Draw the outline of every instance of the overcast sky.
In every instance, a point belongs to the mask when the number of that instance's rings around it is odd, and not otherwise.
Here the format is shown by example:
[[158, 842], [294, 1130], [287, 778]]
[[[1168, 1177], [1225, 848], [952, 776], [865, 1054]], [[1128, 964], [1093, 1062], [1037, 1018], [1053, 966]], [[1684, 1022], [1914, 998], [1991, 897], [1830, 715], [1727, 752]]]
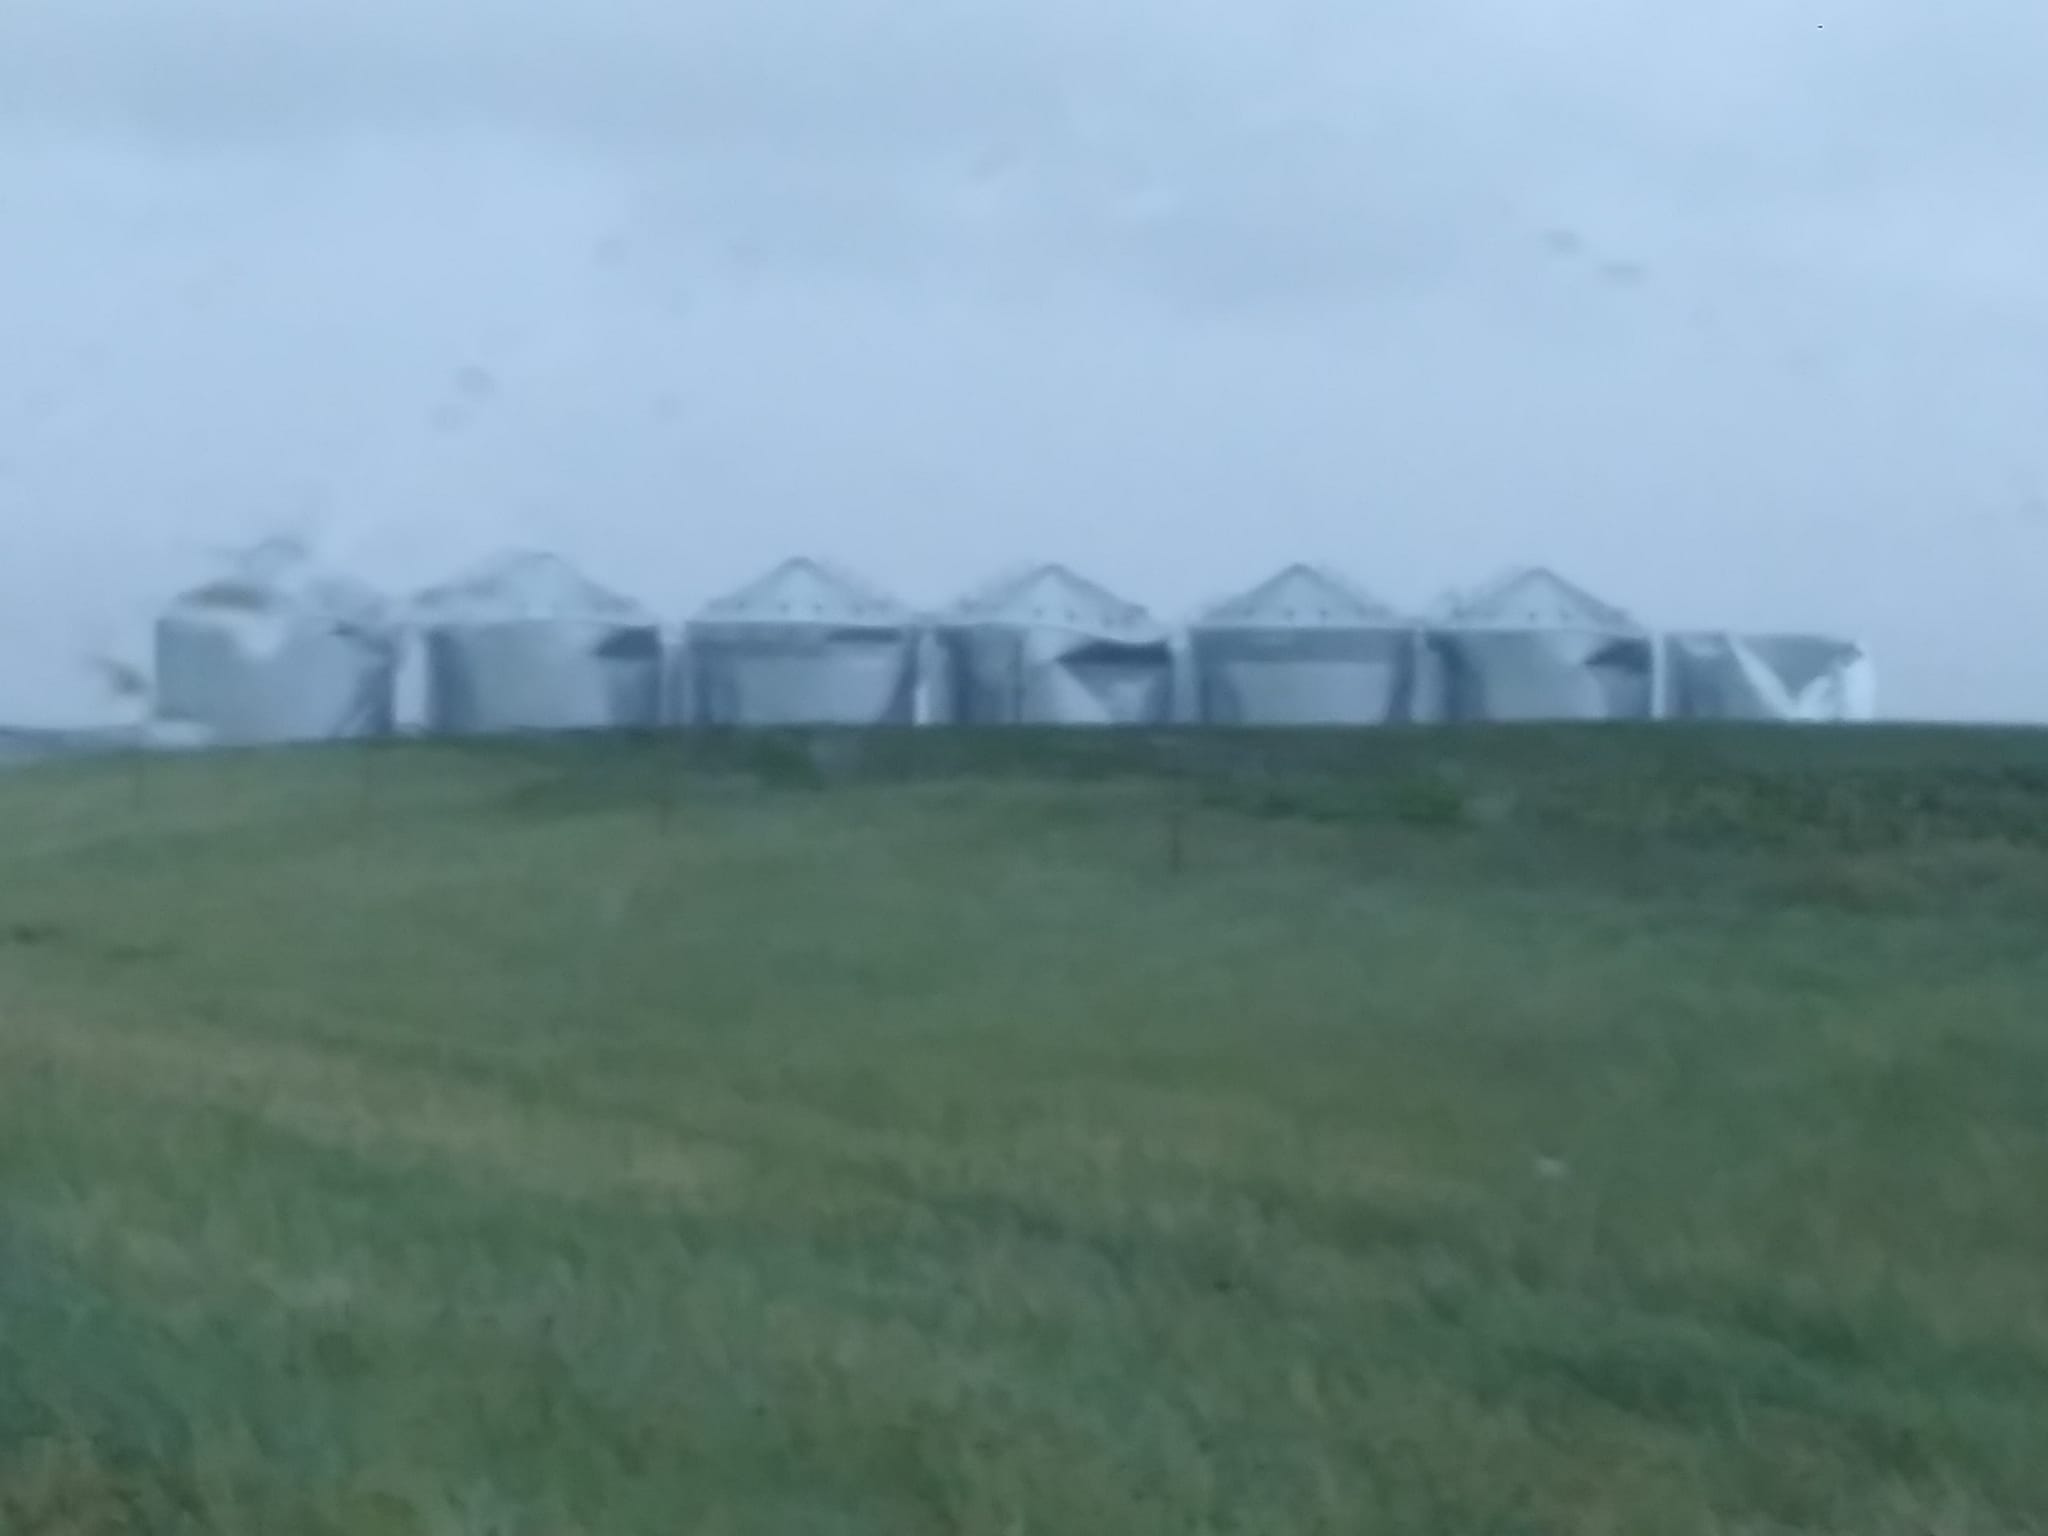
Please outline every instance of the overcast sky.
[[3, 0], [0, 13], [0, 720], [90, 717], [85, 651], [140, 647], [151, 607], [235, 543], [284, 529], [317, 533], [332, 556], [402, 590], [511, 545], [550, 545], [676, 616], [789, 552], [838, 556], [916, 601], [934, 601], [1019, 558], [1061, 557], [1170, 616], [1298, 557], [1331, 561], [1392, 602], [1415, 607], [1510, 563], [1549, 562], [1653, 623], [1839, 629], [1871, 641], [1894, 714], [2046, 718], [2048, 505], [2048, 8], [2021, 0], [1722, 0], [1688, 7], [1578, 0]]

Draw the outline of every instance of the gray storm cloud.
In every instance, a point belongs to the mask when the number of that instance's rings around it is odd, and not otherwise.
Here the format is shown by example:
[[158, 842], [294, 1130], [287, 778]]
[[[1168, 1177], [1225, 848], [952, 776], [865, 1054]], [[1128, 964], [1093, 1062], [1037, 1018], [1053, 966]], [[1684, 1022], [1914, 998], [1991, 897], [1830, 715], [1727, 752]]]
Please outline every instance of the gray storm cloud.
[[0, 22], [0, 120], [168, 146], [258, 149], [364, 134], [528, 134], [658, 169], [765, 245], [802, 254], [805, 222], [924, 243], [1006, 214], [1005, 236], [1212, 297], [1320, 294], [1456, 265], [1461, 239], [1505, 223], [1627, 206], [1641, 224], [1690, 226], [1759, 209], [1825, 227], [1830, 211], [1953, 185], [1958, 170], [1976, 163], [2032, 166], [2025, 127], [2048, 128], [2026, 61], [2048, 28], [2011, 6], [2002, 33], [1921, 16], [1906, 5], [1796, 7], [1741, 0], [1680, 21], [1608, 0], [1359, 8], [1331, 0], [1236, 3], [817, 0], [813, 3], [492, 0], [148, 3], [144, 0], [29, 0]]
[[1335, 559], [1401, 603], [1519, 558], [1551, 558], [1618, 599], [1677, 622], [1818, 623], [1868, 633], [1907, 712], [2031, 715], [2027, 577], [2048, 551], [2038, 349], [2048, 318], [2048, 107], [2028, 61], [2048, 57], [2048, 16], [2016, 5], [1737, 1], [1680, 15], [1611, 0], [1426, 4], [860, 0], [588, 0], [315, 0], [22, 0], [0, 13], [0, 513], [21, 535], [0, 578], [0, 716], [83, 710], [74, 655], [83, 629], [132, 635], [151, 601], [223, 545], [297, 521], [393, 584], [428, 579], [504, 540], [555, 542], [674, 610], [799, 547], [840, 555], [925, 598], [1019, 555], [1061, 554], [1171, 609], [1299, 555]]

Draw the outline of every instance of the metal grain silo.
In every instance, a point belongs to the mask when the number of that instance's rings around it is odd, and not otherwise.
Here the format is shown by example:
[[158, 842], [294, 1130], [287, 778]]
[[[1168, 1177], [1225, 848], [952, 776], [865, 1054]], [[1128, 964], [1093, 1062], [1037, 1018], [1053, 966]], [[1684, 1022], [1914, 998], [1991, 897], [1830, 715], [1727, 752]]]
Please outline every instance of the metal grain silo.
[[647, 728], [660, 722], [664, 651], [659, 625], [640, 605], [587, 579], [557, 556], [523, 551], [502, 557], [465, 578], [422, 592], [413, 605], [426, 668], [426, 725], [430, 731], [455, 734]]
[[962, 724], [1043, 725], [1146, 725], [1170, 723], [1174, 700], [1174, 658], [1169, 633], [1144, 610], [1058, 564], [1046, 564], [1001, 579], [961, 600], [939, 620], [933, 632], [939, 676], [936, 713], [940, 719]]
[[1593, 721], [1650, 719], [1656, 715], [1657, 648], [1653, 635], [1631, 616], [1545, 568], [1529, 568], [1510, 573], [1446, 609], [1428, 630], [1423, 690], [1435, 694], [1429, 713], [1454, 721]]
[[1209, 608], [1188, 627], [1188, 649], [1197, 719], [1204, 723], [1259, 726], [1384, 724], [1412, 718], [1418, 640], [1415, 626], [1332, 571], [1295, 563], [1247, 592]]
[[1664, 643], [1668, 715], [1676, 719], [1811, 722], [1865, 722], [1875, 717], [1875, 671], [1867, 651], [1856, 642], [1810, 634], [1749, 635], [1723, 632], [1670, 634]]
[[852, 574], [808, 558], [788, 560], [752, 583], [707, 605], [686, 625], [683, 666], [687, 680], [687, 717], [699, 725], [908, 725], [915, 722], [920, 632], [914, 613]]
[[322, 570], [301, 545], [274, 540], [234, 560], [228, 573], [176, 597], [156, 622], [154, 712], [161, 727], [181, 738], [223, 746], [356, 739], [387, 734], [392, 730], [400, 641], [385, 601], [362, 584]]

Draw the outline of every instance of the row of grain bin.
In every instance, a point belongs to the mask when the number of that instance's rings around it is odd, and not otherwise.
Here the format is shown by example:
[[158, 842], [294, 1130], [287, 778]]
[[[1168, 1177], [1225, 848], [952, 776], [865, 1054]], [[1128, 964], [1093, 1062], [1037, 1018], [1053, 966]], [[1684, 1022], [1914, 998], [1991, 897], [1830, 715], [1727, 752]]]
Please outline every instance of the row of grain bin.
[[[1844, 720], [1872, 714], [1869, 661], [1855, 644], [1823, 637], [1656, 633], [1548, 570], [1520, 571], [1415, 622], [1325, 569], [1297, 564], [1176, 628], [1059, 564], [1007, 574], [936, 615], [923, 615], [827, 563], [799, 558], [701, 609], [673, 643], [654, 613], [547, 554], [513, 554], [397, 606], [285, 549], [266, 547], [171, 605], [157, 627], [156, 713], [190, 738], [225, 744], [379, 736], [404, 727], [447, 735], [691, 725], [1361, 725], [1445, 721], [1716, 719]], [[408, 668], [417, 680], [418, 708], [409, 720], [397, 703]]]

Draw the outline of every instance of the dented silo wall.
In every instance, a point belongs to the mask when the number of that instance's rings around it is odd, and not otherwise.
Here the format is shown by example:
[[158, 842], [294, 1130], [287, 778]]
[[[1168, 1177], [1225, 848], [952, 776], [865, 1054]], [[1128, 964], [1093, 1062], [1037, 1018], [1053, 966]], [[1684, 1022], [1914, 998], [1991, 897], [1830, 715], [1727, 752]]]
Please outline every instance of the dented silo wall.
[[1141, 609], [1060, 566], [1042, 566], [997, 583], [955, 605], [935, 626], [941, 717], [949, 723], [976, 725], [1163, 725], [1172, 723], [1175, 710], [1175, 657], [1172, 636]]
[[426, 673], [426, 725], [430, 731], [460, 735], [550, 731], [645, 729], [661, 721], [665, 646], [658, 624], [638, 605], [589, 581], [553, 556], [525, 554], [505, 558], [460, 581], [423, 593], [414, 610]]
[[1628, 614], [1544, 569], [1513, 572], [1469, 599], [1450, 605], [1428, 629], [1426, 681], [1433, 696], [1430, 713], [1445, 720], [1471, 722], [1602, 721], [1649, 720], [1658, 714], [1658, 647], [1654, 636]]
[[1676, 719], [1842, 723], [1872, 720], [1876, 712], [1876, 676], [1870, 656], [1860, 644], [1835, 637], [1805, 634], [1756, 635], [1725, 632], [1694, 632], [1669, 635], [1665, 642], [1668, 715]]
[[1297, 564], [1242, 594], [1210, 608], [1189, 627], [1187, 646], [1195, 716], [1206, 724], [1260, 726], [1367, 726], [1411, 720], [1416, 714], [1416, 629], [1399, 615], [1329, 571]]
[[701, 725], [807, 725], [890, 726], [914, 724], [917, 720], [922, 632], [912, 611], [849, 573], [809, 558], [787, 561], [760, 579], [708, 605], [685, 626], [684, 653], [688, 718]]

